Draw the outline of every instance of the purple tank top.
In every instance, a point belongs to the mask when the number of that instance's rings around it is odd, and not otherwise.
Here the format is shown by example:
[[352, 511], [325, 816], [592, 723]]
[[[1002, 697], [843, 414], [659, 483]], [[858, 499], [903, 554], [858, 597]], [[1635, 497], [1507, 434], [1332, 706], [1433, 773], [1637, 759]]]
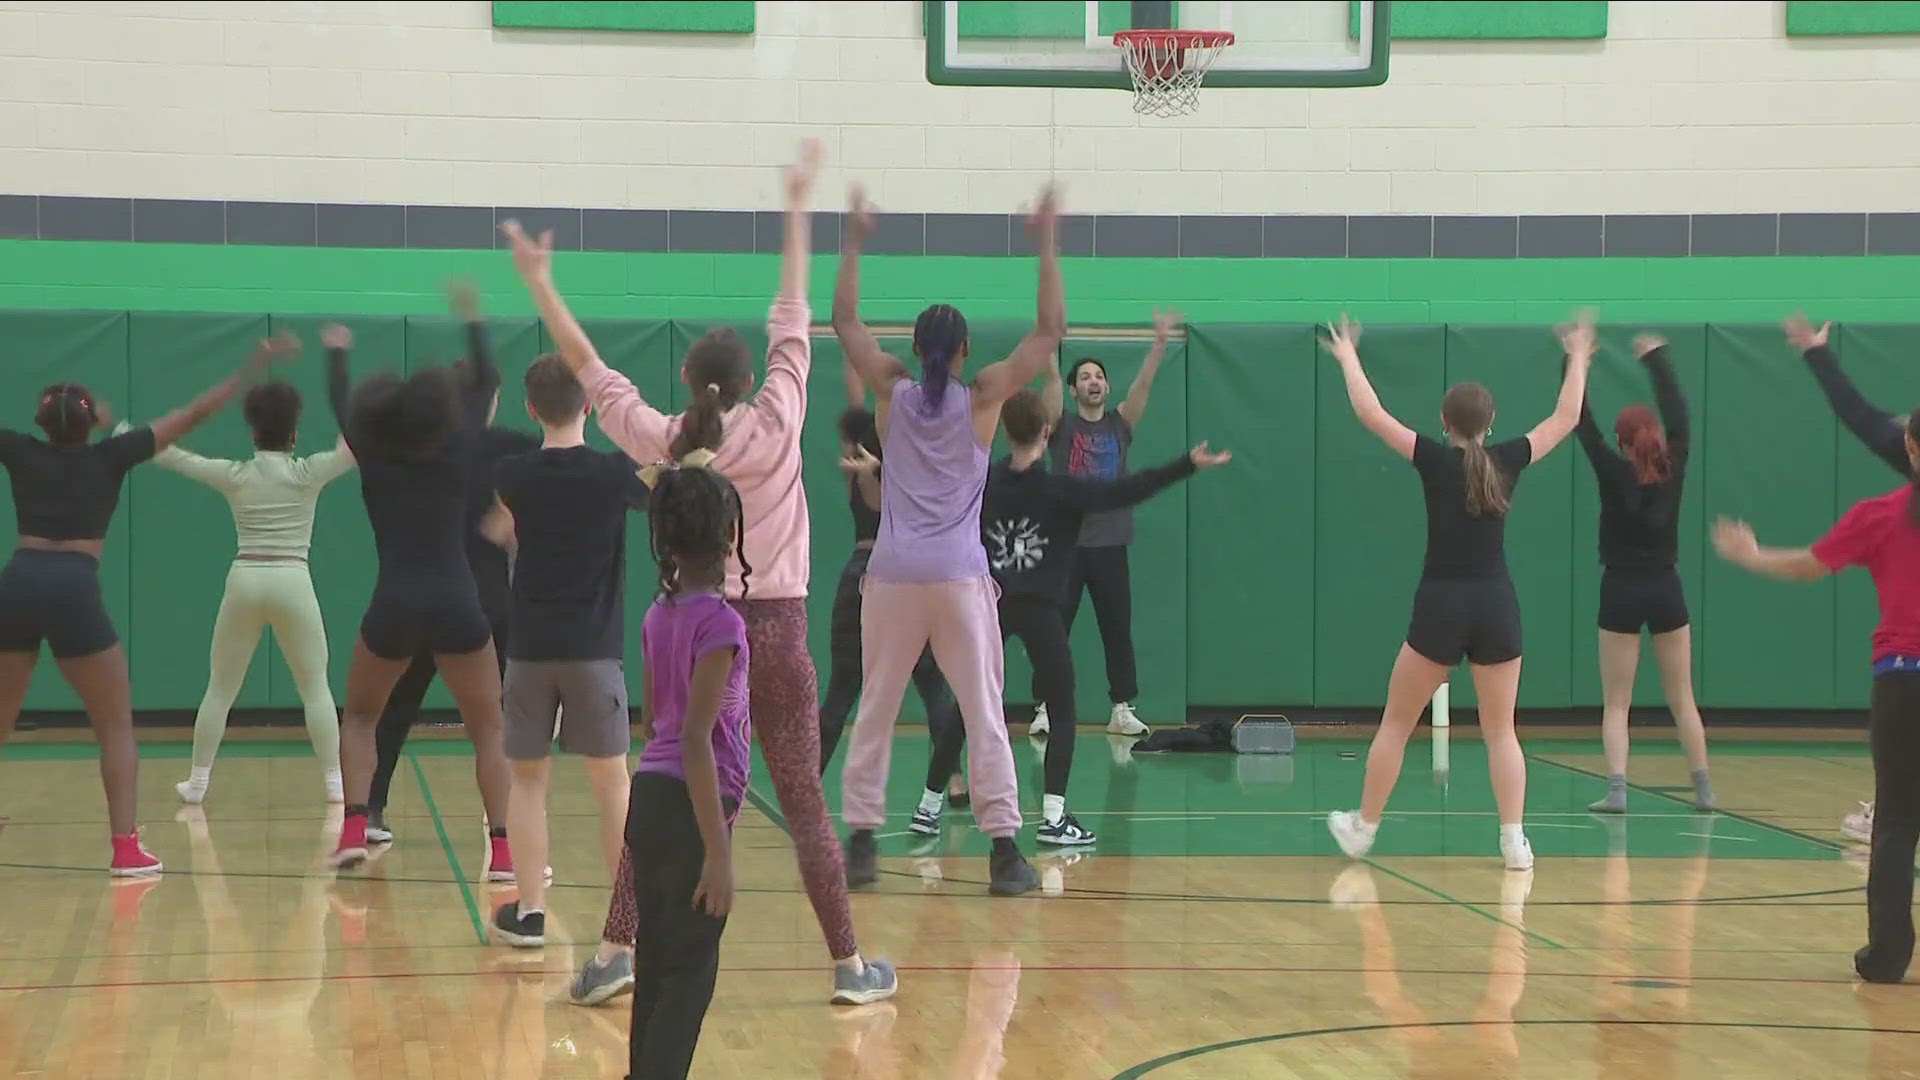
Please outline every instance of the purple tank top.
[[971, 414], [970, 387], [958, 382], [950, 383], [936, 414], [925, 413], [922, 385], [905, 379], [894, 388], [884, 444], [881, 523], [867, 572], [880, 582], [925, 583], [973, 579], [988, 576], [988, 564], [980, 536], [979, 517], [988, 468], [988, 453], [976, 436]]

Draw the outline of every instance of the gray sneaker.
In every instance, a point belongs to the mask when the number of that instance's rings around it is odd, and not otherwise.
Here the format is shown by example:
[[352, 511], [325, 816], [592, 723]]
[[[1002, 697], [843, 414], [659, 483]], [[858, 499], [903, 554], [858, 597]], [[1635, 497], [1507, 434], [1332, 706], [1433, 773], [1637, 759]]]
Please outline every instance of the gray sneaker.
[[570, 985], [569, 996], [574, 1005], [597, 1006], [613, 998], [632, 991], [635, 980], [632, 954], [622, 951], [603, 964], [596, 956], [590, 956], [580, 972]]
[[842, 1005], [865, 1005], [889, 999], [895, 995], [897, 988], [897, 974], [892, 963], [885, 960], [867, 959], [862, 973], [855, 975], [836, 964], [831, 1003]]

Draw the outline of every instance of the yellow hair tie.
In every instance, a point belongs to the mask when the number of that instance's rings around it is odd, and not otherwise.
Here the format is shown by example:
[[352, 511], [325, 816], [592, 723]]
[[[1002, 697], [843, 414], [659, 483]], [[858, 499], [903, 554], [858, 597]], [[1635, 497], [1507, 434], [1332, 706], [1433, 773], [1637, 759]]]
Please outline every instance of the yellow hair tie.
[[638, 470], [638, 475], [643, 484], [650, 490], [654, 489], [664, 472], [670, 469], [689, 468], [705, 468], [715, 460], [717, 455], [713, 452], [705, 449], [696, 449], [687, 453], [677, 462], [651, 464]]

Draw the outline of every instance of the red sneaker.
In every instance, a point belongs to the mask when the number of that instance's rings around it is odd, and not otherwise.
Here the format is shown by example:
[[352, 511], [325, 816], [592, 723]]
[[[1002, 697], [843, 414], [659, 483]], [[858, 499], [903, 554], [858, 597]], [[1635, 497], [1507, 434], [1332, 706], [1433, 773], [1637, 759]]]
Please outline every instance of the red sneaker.
[[490, 857], [486, 877], [488, 882], [511, 882], [515, 880], [515, 870], [508, 838], [503, 836], [490, 837]]
[[336, 869], [351, 869], [364, 863], [368, 859], [367, 818], [363, 812], [344, 816], [339, 842], [335, 850], [327, 858], [327, 865]]
[[161, 861], [145, 849], [136, 831], [125, 835], [116, 835], [111, 837], [113, 856], [110, 866], [110, 875], [117, 877], [139, 877], [161, 874], [163, 867]]

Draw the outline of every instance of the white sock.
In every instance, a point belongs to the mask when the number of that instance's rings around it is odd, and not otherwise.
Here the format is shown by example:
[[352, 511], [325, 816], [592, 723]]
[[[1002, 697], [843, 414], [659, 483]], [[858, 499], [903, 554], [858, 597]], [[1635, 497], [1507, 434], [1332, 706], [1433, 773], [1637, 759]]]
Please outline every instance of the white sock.
[[1525, 840], [1524, 829], [1522, 824], [1502, 824], [1500, 828], [1500, 835], [1502, 843], [1511, 843]]
[[918, 808], [920, 812], [932, 815], [939, 815], [943, 809], [945, 796], [942, 792], [931, 790], [924, 790]]
[[857, 954], [847, 958], [835, 961], [837, 967], [845, 969], [856, 975], [863, 974], [866, 966], [862, 957]]
[[524, 902], [516, 904], [518, 914], [522, 919], [533, 914], [544, 914], [544, 907], [529, 908]]
[[1065, 816], [1065, 797], [1060, 795], [1043, 794], [1042, 804], [1043, 812], [1043, 821], [1048, 824], [1058, 823]]
[[196, 786], [208, 786], [210, 782], [210, 775], [211, 767], [191, 766], [189, 782]]

